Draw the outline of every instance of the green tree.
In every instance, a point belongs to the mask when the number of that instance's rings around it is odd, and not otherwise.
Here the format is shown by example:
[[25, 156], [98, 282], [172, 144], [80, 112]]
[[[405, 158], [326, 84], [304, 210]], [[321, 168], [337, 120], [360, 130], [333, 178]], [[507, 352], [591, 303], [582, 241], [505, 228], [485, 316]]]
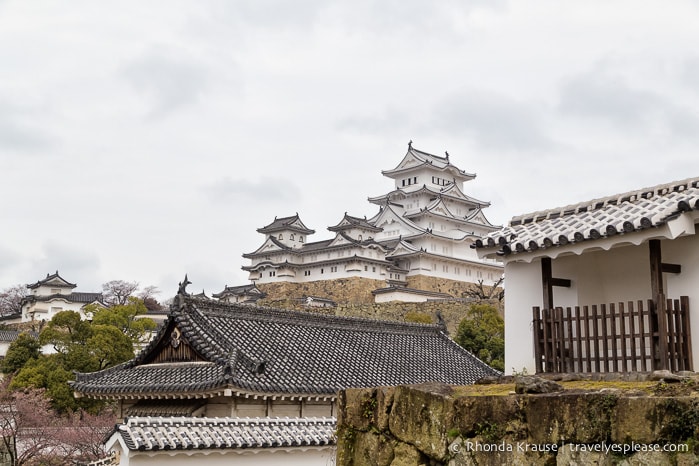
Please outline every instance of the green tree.
[[85, 313], [92, 316], [92, 321], [82, 320], [76, 311], [63, 311], [56, 314], [51, 321], [46, 324], [39, 337], [40, 344], [50, 344], [57, 350], [55, 354], [41, 355], [33, 359], [29, 359], [13, 378], [11, 387], [15, 389], [32, 387], [46, 390], [47, 395], [51, 398], [53, 407], [60, 412], [73, 411], [81, 408], [94, 412], [103, 404], [85, 399], [75, 399], [67, 382], [74, 379], [73, 372], [94, 372], [124, 362], [134, 357], [134, 346], [143, 342], [147, 338], [148, 332], [156, 327], [152, 319], [138, 317], [147, 311], [142, 301], [136, 298], [129, 298], [125, 305], [116, 305], [112, 308], [89, 307]]
[[9, 347], [6, 356], [2, 361], [0, 369], [6, 374], [12, 374], [21, 369], [29, 360], [38, 358], [41, 353], [40, 349], [41, 345], [36, 337], [29, 334], [23, 331]]
[[504, 321], [494, 306], [487, 304], [473, 304], [468, 309], [467, 316], [460, 322], [455, 339], [458, 344], [466, 349], [494, 368], [503, 371], [504, 367]]
[[119, 329], [129, 338], [133, 345], [138, 345], [146, 342], [150, 335], [150, 332], [157, 328], [155, 322], [151, 318], [141, 317], [149, 311], [142, 299], [134, 297], [128, 297], [125, 304], [120, 304], [105, 308], [93, 305], [87, 306], [85, 310], [86, 312], [92, 313], [92, 325], [108, 325]]

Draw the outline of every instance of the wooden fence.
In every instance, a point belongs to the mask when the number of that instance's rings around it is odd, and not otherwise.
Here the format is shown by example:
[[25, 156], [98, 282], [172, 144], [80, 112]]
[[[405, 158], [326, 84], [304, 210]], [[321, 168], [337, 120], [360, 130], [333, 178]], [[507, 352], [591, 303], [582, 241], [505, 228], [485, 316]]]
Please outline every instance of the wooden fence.
[[662, 296], [657, 300], [658, 306], [652, 300], [623, 303], [548, 309], [533, 308], [533, 320], [536, 366], [537, 373], [593, 372], [618, 372], [647, 371], [659, 369], [682, 370], [693, 370], [692, 361], [689, 304], [689, 297], [683, 296], [678, 300], [666, 299]]

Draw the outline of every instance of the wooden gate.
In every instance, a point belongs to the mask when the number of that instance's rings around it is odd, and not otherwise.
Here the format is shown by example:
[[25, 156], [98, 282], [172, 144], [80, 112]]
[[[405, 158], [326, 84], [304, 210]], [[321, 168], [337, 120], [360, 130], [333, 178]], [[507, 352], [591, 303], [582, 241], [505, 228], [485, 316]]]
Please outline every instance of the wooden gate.
[[537, 373], [594, 372], [625, 372], [667, 369], [674, 371], [693, 369], [688, 296], [683, 296], [678, 300], [666, 299], [661, 295], [658, 300], [659, 306], [652, 300], [623, 303], [548, 309], [533, 308], [533, 322], [536, 368]]

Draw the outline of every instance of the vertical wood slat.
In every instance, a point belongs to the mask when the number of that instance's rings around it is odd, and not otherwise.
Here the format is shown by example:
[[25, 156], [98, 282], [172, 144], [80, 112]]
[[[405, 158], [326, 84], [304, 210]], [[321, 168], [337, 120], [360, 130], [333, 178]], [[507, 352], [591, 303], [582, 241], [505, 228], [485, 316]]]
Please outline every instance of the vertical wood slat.
[[566, 357], [566, 370], [569, 372], [575, 372], [574, 343], [572, 319], [572, 312], [570, 307], [567, 307], [565, 312], [566, 316], [567, 327], [566, 340], [567, 344], [566, 345], [567, 350]]
[[621, 372], [626, 372], [628, 367], [627, 348], [627, 340], [625, 316], [625, 307], [623, 302], [620, 302], [618, 307], [619, 311], [619, 329], [621, 349], [621, 361], [620, 368]]
[[581, 324], [580, 306], [575, 306], [575, 314], [576, 332], [577, 336], [576, 341], [577, 363], [577, 371], [584, 372], [583, 365], [582, 342], [583, 334]]
[[589, 310], [588, 306], [583, 306], [583, 311], [585, 326], [585, 340], [586, 372], [593, 372], [592, 365], [591, 351], [590, 342], [590, 319]]
[[677, 351], [677, 364], [678, 370], [686, 370], [686, 363], [685, 342], [683, 336], [683, 318], [680, 300], [674, 300], [673, 312], [674, 316], [676, 345]]
[[556, 308], [557, 324], [558, 354], [559, 356], [559, 372], [567, 372], [566, 363], [566, 345], [564, 327], [564, 315], [563, 308], [559, 307]]
[[544, 372], [551, 372], [552, 369], [551, 364], [549, 346], [549, 341], [550, 337], [549, 333], [549, 318], [548, 320], [549, 313], [549, 309], [542, 309], [542, 327], [543, 339], [544, 361]]
[[613, 302], [609, 306], [610, 313], [609, 311], [610, 325], [611, 348], [612, 368], [613, 372], [618, 372], [618, 360], [617, 343], [616, 320], [616, 308]]
[[533, 325], [534, 341], [535, 363], [535, 369], [537, 373], [543, 372], [542, 361], [542, 357], [543, 353], [542, 349], [543, 341], [543, 331], [541, 327], [541, 318], [540, 316], [541, 312], [539, 307], [533, 307]]
[[634, 308], [633, 301], [629, 301], [628, 304], [629, 328], [630, 340], [630, 352], [631, 356], [630, 358], [631, 364], [629, 370], [632, 371], [636, 371], [638, 367], [637, 362], [637, 358], [639, 355], [636, 351], [636, 340], [635, 323]]
[[685, 343], [686, 362], [686, 366], [685, 370], [693, 371], [693, 362], [691, 338], [690, 313], [689, 299], [688, 296], [681, 296], [680, 299], [681, 310], [683, 319], [683, 335]]
[[598, 320], [597, 305], [592, 305], [591, 309], [592, 311], [593, 336], [593, 341], [592, 339], [593, 347], [593, 352], [596, 372], [602, 372], [599, 356], [599, 341]]
[[639, 328], [640, 339], [639, 342], [639, 353], [641, 356], [641, 371], [646, 372], [648, 369], [647, 363], [646, 348], [646, 344], [645, 321], [644, 323], [645, 315], [643, 301], [639, 300], [638, 302]]
[[655, 316], [657, 320], [657, 351], [656, 358], [659, 363], [659, 367], [656, 369], [670, 369], [668, 358], [668, 330], [666, 306], [664, 295], [659, 294], [657, 300], [656, 307], [657, 305]]
[[670, 349], [670, 365], [673, 371], [677, 371], [680, 370], [680, 349], [678, 343], [677, 327], [678, 313], [680, 306], [679, 300], [667, 299], [667, 318], [668, 334]]
[[604, 372], [609, 372], [609, 347], [608, 340], [607, 317], [607, 308], [606, 304], [600, 304], [601, 317], [601, 328], [602, 346], [602, 350], [601, 357], [604, 364]]

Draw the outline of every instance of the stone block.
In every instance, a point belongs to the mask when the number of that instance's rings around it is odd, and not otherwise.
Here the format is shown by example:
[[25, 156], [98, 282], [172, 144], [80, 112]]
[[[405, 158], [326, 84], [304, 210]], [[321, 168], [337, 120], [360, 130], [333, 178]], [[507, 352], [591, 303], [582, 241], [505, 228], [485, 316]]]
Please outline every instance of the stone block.
[[447, 385], [439, 384], [424, 384], [412, 386], [398, 386], [394, 392], [393, 405], [389, 418], [389, 428], [392, 435], [404, 442], [414, 446], [429, 457], [441, 460], [447, 456], [448, 432], [453, 426], [453, 400], [449, 395], [453, 389]]

